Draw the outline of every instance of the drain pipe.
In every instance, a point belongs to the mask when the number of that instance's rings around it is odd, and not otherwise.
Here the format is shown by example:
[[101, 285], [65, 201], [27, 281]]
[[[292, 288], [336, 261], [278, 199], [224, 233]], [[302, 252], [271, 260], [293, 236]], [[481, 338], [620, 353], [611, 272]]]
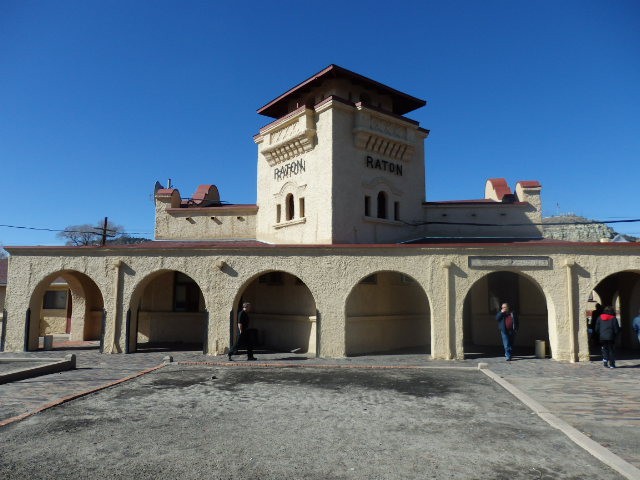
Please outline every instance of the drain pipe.
[[27, 352], [29, 351], [30, 329], [31, 312], [31, 308], [29, 307], [26, 312], [25, 325], [24, 347], [24, 351]]
[[6, 327], [8, 315], [6, 309], [3, 310], [2, 323], [2, 328], [0, 336], [0, 352], [3, 352], [5, 348], [6, 332]]
[[574, 261], [569, 260], [565, 263], [567, 283], [567, 311], [570, 341], [570, 350], [569, 354], [571, 363], [576, 362], [576, 342], [575, 319], [574, 294], [573, 267], [576, 265]]
[[117, 260], [112, 266], [115, 273], [115, 277], [113, 294], [113, 298], [114, 312], [112, 318], [112, 329], [109, 348], [109, 353], [119, 352], [119, 347], [117, 343], [116, 333], [118, 316], [118, 308], [120, 304], [120, 293], [119, 295], [120, 287], [120, 276], [121, 268], [123, 264], [122, 260]]

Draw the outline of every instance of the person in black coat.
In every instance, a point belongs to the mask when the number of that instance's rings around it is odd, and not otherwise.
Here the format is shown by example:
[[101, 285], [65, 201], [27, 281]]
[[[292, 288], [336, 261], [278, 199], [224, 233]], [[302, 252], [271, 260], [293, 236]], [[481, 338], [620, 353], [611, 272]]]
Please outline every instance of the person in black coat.
[[502, 339], [506, 361], [511, 361], [512, 355], [512, 347], [518, 327], [517, 315], [510, 308], [509, 303], [503, 303], [500, 312], [497, 313], [496, 320], [498, 322], [498, 326]]
[[233, 355], [237, 354], [239, 346], [244, 346], [247, 351], [247, 360], [254, 361], [257, 359], [253, 356], [253, 331], [249, 329], [250, 321], [249, 313], [252, 307], [251, 303], [245, 302], [238, 316], [238, 322], [237, 324], [239, 333], [235, 343], [228, 353], [228, 358], [231, 362]]
[[596, 319], [595, 332], [598, 336], [601, 347], [603, 366], [610, 368], [615, 368], [615, 341], [617, 336], [620, 331], [618, 320], [615, 315], [615, 310], [610, 306], [604, 307], [604, 309], [602, 314]]

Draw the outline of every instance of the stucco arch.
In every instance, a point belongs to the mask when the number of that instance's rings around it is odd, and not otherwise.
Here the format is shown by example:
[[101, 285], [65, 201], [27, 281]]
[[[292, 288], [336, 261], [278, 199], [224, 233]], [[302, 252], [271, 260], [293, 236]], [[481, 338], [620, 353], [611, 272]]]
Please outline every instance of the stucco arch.
[[135, 351], [142, 347], [147, 349], [164, 348], [167, 344], [172, 348], [204, 349], [207, 344], [207, 299], [201, 284], [191, 275], [180, 269], [162, 268], [145, 275], [133, 287], [125, 316], [127, 337], [125, 343], [129, 352]]
[[484, 271], [479, 275], [471, 279], [470, 285], [461, 297], [463, 301], [462, 310], [462, 346], [465, 358], [502, 355], [502, 342], [496, 325], [495, 316], [502, 303], [509, 303], [519, 316], [519, 329], [514, 345], [516, 354], [533, 355], [536, 340], [543, 340], [549, 344], [553, 355], [557, 341], [555, 310], [551, 298], [537, 279], [529, 273], [512, 269], [501, 269], [492, 271]]
[[257, 330], [258, 347], [273, 351], [293, 351], [315, 355], [318, 351], [316, 298], [310, 288], [299, 275], [280, 269], [270, 269], [254, 273], [240, 285], [236, 293], [231, 308], [234, 324], [242, 302], [252, 302], [251, 327]]
[[71, 311], [71, 339], [79, 341], [84, 340], [99, 340], [103, 334], [104, 296], [102, 291], [95, 280], [85, 273], [70, 269], [64, 269], [48, 273], [37, 283], [31, 294], [29, 301], [29, 311], [28, 350], [34, 350], [38, 348], [38, 337], [47, 332], [42, 329], [43, 313], [43, 296], [57, 278], [63, 278], [67, 285], [70, 293]]
[[393, 270], [381, 270], [372, 272], [360, 278], [351, 288], [344, 304], [345, 330], [345, 351], [347, 355], [390, 352], [430, 353], [432, 333], [430, 303], [427, 293], [414, 277], [401, 271]]
[[[638, 339], [632, 328], [632, 321], [634, 317], [640, 314], [640, 270], [633, 269], [610, 272], [593, 285], [594, 296], [601, 305], [614, 307], [621, 327], [621, 332], [615, 345], [624, 351], [623, 355], [636, 357], [639, 346]], [[595, 341], [591, 342], [592, 352], [598, 354], [600, 349], [596, 339]], [[596, 304], [587, 300], [586, 316]], [[595, 323], [597, 313], [593, 319]]]

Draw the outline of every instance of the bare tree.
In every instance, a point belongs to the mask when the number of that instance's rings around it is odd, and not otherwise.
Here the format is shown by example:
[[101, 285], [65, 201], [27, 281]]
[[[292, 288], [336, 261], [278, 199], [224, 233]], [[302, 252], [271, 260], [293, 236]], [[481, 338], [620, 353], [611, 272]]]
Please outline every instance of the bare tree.
[[[63, 239], [66, 245], [80, 246], [95, 245], [100, 245], [102, 241], [104, 225], [104, 221], [99, 221], [93, 225], [89, 224], [73, 225], [66, 227], [63, 231], [58, 233], [56, 237]], [[111, 240], [120, 236], [124, 231], [123, 227], [108, 220], [106, 228], [106, 236], [107, 240]]]

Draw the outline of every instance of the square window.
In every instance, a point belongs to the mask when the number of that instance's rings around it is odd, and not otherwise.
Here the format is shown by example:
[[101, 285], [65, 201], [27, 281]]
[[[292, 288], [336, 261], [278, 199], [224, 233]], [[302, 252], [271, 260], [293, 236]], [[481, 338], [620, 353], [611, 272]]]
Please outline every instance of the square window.
[[43, 309], [65, 309], [67, 306], [67, 290], [50, 290], [45, 292], [43, 303]]

